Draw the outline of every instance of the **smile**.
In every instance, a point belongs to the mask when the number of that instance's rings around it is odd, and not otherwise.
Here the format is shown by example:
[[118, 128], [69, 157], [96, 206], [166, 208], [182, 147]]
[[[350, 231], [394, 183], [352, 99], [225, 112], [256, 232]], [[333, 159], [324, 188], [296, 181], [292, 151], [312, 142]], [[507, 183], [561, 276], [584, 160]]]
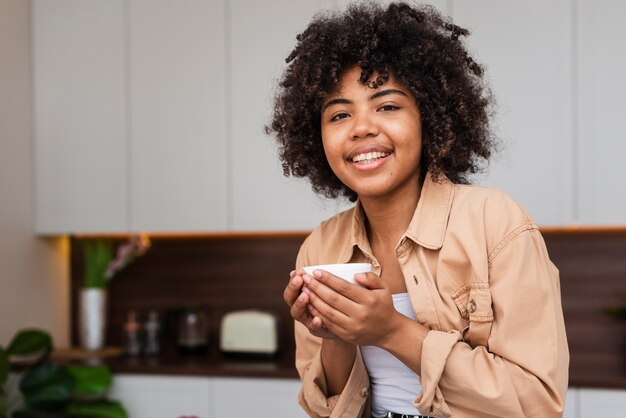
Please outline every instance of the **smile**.
[[353, 163], [368, 164], [373, 162], [379, 159], [384, 158], [392, 153], [386, 152], [367, 152], [369, 153], [364, 153], [356, 155], [350, 159]]

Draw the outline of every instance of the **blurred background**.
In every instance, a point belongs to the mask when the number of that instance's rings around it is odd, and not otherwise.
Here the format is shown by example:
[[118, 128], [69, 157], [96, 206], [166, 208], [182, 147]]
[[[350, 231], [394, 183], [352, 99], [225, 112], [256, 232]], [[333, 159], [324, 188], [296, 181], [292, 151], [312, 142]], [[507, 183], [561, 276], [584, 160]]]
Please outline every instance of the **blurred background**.
[[[305, 181], [283, 177], [273, 140], [262, 133], [270, 113], [273, 90], [296, 37], [315, 13], [347, 5], [341, 0], [0, 0], [0, 346], [8, 342], [17, 330], [32, 326], [49, 331], [60, 350], [80, 347], [79, 308], [87, 261], [83, 242], [107, 240], [115, 251], [135, 236], [150, 237], [151, 248], [107, 283], [105, 344], [92, 356], [103, 362], [105, 348], [119, 348], [124, 354], [111, 351], [109, 364], [116, 374], [117, 390], [133, 416], [211, 416], [232, 407], [236, 391], [259, 392], [270, 413], [287, 404], [283, 416], [297, 416], [295, 401], [298, 384], [292, 362], [292, 329], [280, 295], [302, 239], [317, 223], [349, 205], [315, 196]], [[623, 19], [626, 3], [615, 0], [441, 0], [428, 2], [473, 32], [467, 41], [475, 60], [483, 64], [498, 105], [493, 124], [504, 148], [477, 182], [505, 190], [526, 207], [540, 225], [561, 278], [572, 361], [567, 417], [620, 416], [626, 408], [626, 323], [604, 313], [607, 308], [620, 308], [626, 286], [626, 188], [622, 183], [626, 139], [622, 125], [626, 111], [626, 49], [623, 44]], [[271, 314], [271, 321], [258, 314], [251, 323], [277, 333], [277, 346], [258, 347], [252, 354], [269, 354], [270, 360], [231, 359], [220, 341], [226, 315], [250, 310]], [[130, 356], [126, 349], [131, 312], [143, 328], [153, 310], [159, 318], [162, 348], [158, 357]], [[195, 308], [206, 315], [208, 340], [200, 345], [207, 355], [189, 357], [181, 351], [179, 318]], [[235, 333], [245, 333], [250, 323], [239, 324]], [[153, 393], [162, 393], [163, 405], [155, 402]]]

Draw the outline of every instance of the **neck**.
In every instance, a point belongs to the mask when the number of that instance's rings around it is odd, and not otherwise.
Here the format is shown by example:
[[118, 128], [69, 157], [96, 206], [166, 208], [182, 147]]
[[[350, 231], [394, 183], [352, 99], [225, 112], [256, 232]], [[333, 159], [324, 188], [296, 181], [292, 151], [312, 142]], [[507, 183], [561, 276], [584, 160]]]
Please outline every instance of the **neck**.
[[417, 183], [409, 190], [404, 190], [392, 197], [387, 196], [383, 197], [360, 197], [360, 201], [367, 218], [367, 231], [370, 242], [373, 245], [381, 244], [395, 247], [404, 233], [405, 233], [414, 214], [421, 192], [421, 186]]

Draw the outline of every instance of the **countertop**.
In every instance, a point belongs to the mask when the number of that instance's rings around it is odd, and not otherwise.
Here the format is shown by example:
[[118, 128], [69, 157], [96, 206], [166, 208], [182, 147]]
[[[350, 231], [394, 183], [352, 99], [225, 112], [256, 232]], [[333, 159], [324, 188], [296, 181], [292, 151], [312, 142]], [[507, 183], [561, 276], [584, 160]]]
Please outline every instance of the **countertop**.
[[[121, 355], [121, 350], [109, 350], [109, 354], [97, 357], [96, 361], [107, 364], [114, 373], [220, 377], [290, 378], [299, 378], [294, 363], [294, 352], [280, 353], [271, 359], [236, 357], [225, 355], [216, 350], [194, 355], [187, 355], [172, 351], [158, 357], [129, 357]], [[573, 354], [570, 361], [569, 387], [589, 388], [626, 389], [626, 357], [592, 354]], [[60, 350], [53, 355], [56, 360], [62, 362], [94, 362], [94, 357], [90, 360], [75, 354], [69, 356], [67, 350]]]
[[295, 368], [295, 358], [293, 352], [279, 354], [270, 357], [231, 355], [225, 355], [216, 350], [210, 350], [202, 353], [190, 354], [184, 354], [172, 350], [158, 356], [143, 356], [131, 357], [123, 355], [119, 348], [108, 347], [100, 352], [91, 353], [74, 349], [58, 350], [53, 353], [53, 360], [59, 363], [104, 364], [110, 367], [113, 373], [197, 376], [242, 377], [277, 378], [297, 378], [298, 374]]

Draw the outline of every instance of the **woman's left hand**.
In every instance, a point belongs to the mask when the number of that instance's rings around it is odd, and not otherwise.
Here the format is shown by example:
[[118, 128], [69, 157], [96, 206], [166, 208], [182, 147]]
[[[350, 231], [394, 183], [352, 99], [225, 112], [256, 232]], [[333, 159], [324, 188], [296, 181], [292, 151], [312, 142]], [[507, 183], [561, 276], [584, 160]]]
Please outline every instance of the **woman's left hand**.
[[386, 283], [377, 275], [373, 273], [362, 273], [356, 275], [356, 279], [360, 285], [348, 282], [325, 271], [317, 270], [313, 276], [305, 276], [306, 291], [309, 295], [309, 307], [311, 314], [321, 319], [324, 326], [331, 332], [343, 340], [358, 345], [370, 345], [381, 346], [394, 327], [400, 324], [397, 320], [399, 314], [393, 306], [392, 295]]

